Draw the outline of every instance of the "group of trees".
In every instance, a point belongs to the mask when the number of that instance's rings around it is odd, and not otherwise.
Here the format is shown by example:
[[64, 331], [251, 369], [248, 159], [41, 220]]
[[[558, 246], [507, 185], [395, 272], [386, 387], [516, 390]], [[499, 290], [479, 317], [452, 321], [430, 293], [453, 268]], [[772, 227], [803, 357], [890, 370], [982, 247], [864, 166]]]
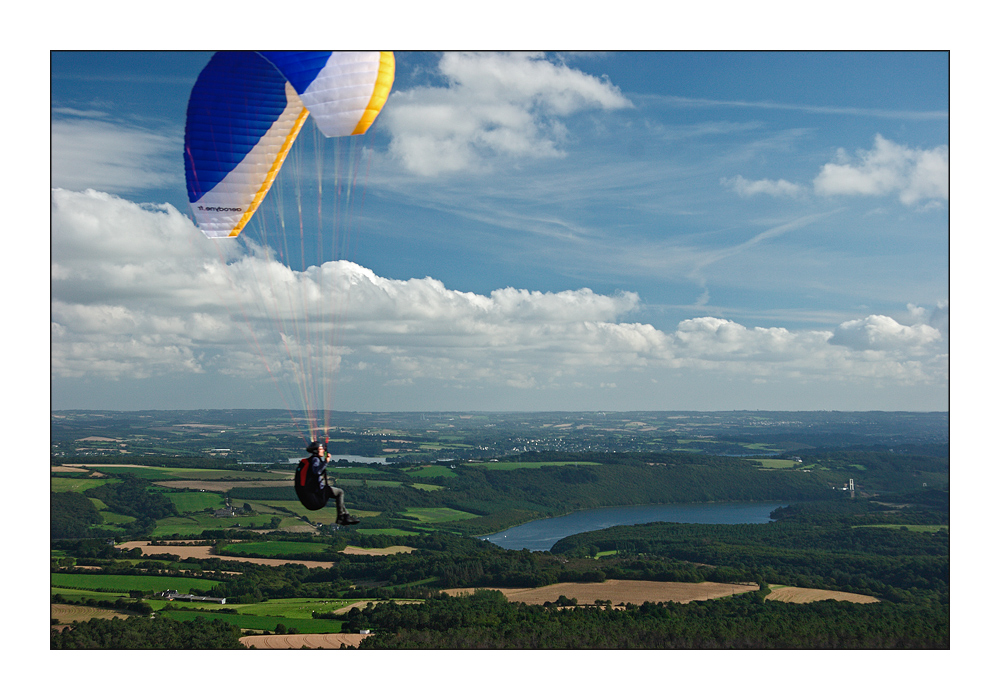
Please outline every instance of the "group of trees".
[[91, 536], [91, 527], [102, 523], [102, 518], [99, 512], [92, 502], [83, 494], [75, 492], [50, 492], [50, 535], [52, 539], [81, 538]]
[[177, 621], [162, 617], [129, 616], [125, 619], [93, 619], [76, 623], [59, 631], [53, 631], [50, 637], [50, 649], [167, 649], [171, 650], [190, 649], [245, 649], [239, 641], [240, 629], [226, 622], [200, 617], [190, 621]]

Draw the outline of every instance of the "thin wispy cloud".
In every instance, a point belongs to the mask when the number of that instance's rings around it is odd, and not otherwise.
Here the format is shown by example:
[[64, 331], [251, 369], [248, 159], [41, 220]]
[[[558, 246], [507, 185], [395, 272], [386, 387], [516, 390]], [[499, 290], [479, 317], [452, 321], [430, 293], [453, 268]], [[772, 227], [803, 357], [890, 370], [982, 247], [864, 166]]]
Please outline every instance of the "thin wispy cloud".
[[[94, 188], [116, 193], [132, 193], [155, 187], [162, 187], [181, 183], [183, 176], [177, 167], [177, 154], [182, 146], [182, 138], [164, 134], [162, 129], [150, 129], [102, 119], [64, 118], [51, 122], [52, 160], [51, 164], [52, 184], [57, 187], [72, 189]], [[83, 116], [77, 112], [74, 117]]]
[[778, 197], [794, 197], [800, 195], [804, 190], [803, 186], [789, 182], [783, 179], [775, 180], [764, 179], [756, 180], [750, 180], [739, 175], [734, 178], [722, 178], [719, 183], [732, 190], [742, 197], [751, 197], [762, 194]]
[[696, 108], [725, 107], [736, 107], [750, 109], [793, 111], [815, 114], [836, 115], [876, 118], [924, 121], [931, 120], [948, 120], [949, 112], [945, 110], [893, 110], [866, 108], [779, 103], [766, 101], [723, 100], [661, 95], [657, 96], [644, 96], [645, 99], [656, 99], [672, 106]]

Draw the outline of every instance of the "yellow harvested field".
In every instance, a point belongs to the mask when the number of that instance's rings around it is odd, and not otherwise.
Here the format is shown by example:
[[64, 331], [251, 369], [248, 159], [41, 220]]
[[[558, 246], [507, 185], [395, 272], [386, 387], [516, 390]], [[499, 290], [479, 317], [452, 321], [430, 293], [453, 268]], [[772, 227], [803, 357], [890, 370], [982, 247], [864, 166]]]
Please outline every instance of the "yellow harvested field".
[[216, 558], [225, 561], [234, 561], [251, 563], [270, 566], [279, 566], [285, 564], [300, 564], [310, 568], [329, 568], [333, 567], [333, 562], [258, 558], [237, 556], [217, 555], [212, 552], [213, 547], [204, 545], [177, 545], [153, 546], [147, 541], [133, 541], [115, 545], [120, 549], [130, 549], [139, 547], [144, 555], [152, 555], [173, 554], [185, 558], [192, 558], [203, 559]]
[[339, 649], [342, 643], [349, 647], [357, 647], [366, 635], [351, 633], [331, 633], [327, 634], [261, 635], [240, 637], [240, 642], [249, 648], [264, 649], [299, 649], [304, 646], [313, 649]]
[[797, 603], [806, 603], [824, 600], [837, 600], [858, 603], [878, 603], [879, 599], [871, 596], [846, 592], [786, 586], [774, 589], [767, 595], [766, 599], [784, 602]]
[[[542, 604], [546, 602], [554, 602], [562, 595], [571, 599], [576, 597], [578, 604], [593, 604], [598, 600], [610, 600], [614, 606], [624, 603], [640, 604], [644, 602], [687, 602], [717, 598], [758, 590], [757, 584], [727, 584], [710, 582], [694, 583], [623, 580], [609, 579], [599, 583], [559, 583], [537, 588], [489, 588], [501, 591], [509, 601], [533, 604]], [[456, 588], [443, 591], [451, 595], [471, 594], [475, 588]]]
[[67, 466], [51, 466], [51, 472], [67, 473], [68, 472], [75, 472], [79, 473], [88, 471], [88, 469], [83, 468], [79, 467]]
[[400, 546], [399, 545], [380, 548], [362, 548], [354, 546], [346, 546], [342, 553], [349, 554], [375, 556], [383, 556], [400, 553], [409, 553], [415, 551], [415, 548], [407, 546]]

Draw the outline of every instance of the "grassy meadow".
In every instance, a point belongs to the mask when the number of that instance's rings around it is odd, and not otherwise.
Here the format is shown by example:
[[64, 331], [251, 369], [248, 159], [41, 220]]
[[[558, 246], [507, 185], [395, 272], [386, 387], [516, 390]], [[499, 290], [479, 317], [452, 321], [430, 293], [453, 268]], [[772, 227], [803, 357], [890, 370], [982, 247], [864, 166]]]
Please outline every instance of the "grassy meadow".
[[445, 507], [435, 508], [412, 508], [407, 508], [401, 512], [402, 516], [413, 519], [424, 524], [442, 523], [477, 518], [474, 514]]
[[217, 582], [210, 579], [181, 577], [135, 575], [66, 573], [55, 572], [50, 574], [50, 585], [58, 588], [128, 594], [131, 590], [153, 591], [157, 592], [170, 589], [176, 590], [180, 593], [190, 593], [192, 588], [209, 591]]
[[298, 554], [326, 552], [330, 551], [330, 547], [326, 544], [305, 542], [265, 541], [261, 542], [242, 542], [228, 543], [222, 546], [220, 554], [229, 556], [276, 557], [293, 558]]

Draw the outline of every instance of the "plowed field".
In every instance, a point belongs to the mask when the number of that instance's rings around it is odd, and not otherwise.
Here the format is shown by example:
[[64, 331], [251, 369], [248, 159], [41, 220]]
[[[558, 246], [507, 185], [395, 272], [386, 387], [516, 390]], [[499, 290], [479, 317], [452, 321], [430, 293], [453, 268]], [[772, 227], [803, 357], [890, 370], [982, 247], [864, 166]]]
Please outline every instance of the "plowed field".
[[57, 619], [61, 623], [68, 623], [82, 621], [97, 618], [101, 619], [122, 618], [128, 617], [125, 613], [121, 613], [105, 609], [79, 605], [61, 604], [51, 603], [51, 618]]
[[299, 649], [305, 647], [315, 649], [339, 649], [342, 644], [352, 647], [357, 647], [366, 635], [346, 633], [330, 633], [326, 634], [265, 635], [240, 637], [240, 641], [247, 647], [261, 649]]

